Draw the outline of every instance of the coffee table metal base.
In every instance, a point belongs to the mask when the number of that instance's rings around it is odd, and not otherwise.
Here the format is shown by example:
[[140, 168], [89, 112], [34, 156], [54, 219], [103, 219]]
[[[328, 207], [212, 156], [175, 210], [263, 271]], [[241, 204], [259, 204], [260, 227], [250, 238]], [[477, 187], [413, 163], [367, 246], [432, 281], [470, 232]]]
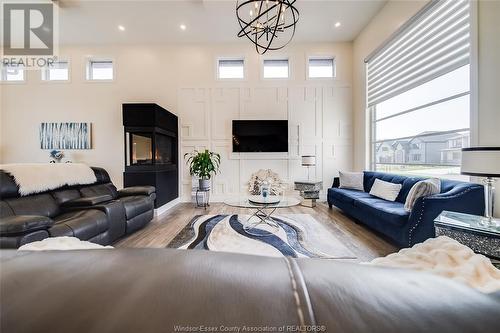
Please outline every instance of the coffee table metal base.
[[[255, 236], [265, 236], [276, 233], [279, 229], [279, 224], [272, 218], [272, 214], [276, 211], [277, 207], [268, 207], [267, 205], [263, 205], [261, 208], [257, 208], [256, 212], [251, 215], [247, 220], [243, 227], [246, 233]], [[271, 231], [269, 230], [257, 228], [258, 226], [263, 224], [271, 227]], [[254, 222], [251, 221], [255, 216], [258, 220]], [[268, 208], [271, 209], [268, 213], [264, 210]]]

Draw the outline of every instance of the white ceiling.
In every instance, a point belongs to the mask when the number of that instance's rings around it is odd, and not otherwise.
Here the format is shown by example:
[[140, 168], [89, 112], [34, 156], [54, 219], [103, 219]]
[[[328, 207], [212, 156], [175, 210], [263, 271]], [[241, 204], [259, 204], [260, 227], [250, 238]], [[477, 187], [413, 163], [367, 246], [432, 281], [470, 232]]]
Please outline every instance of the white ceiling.
[[[235, 42], [239, 40], [236, 36], [240, 29], [235, 14], [236, 0], [181, 0], [134, 1], [118, 0], [112, 1], [58, 0], [59, 6], [60, 44], [110, 44], [165, 43], [177, 43], [181, 42], [192, 43]], [[294, 42], [352, 41], [362, 29], [381, 8], [386, 0], [352, 0], [348, 1], [328, 0], [297, 0], [296, 5], [300, 13]], [[185, 24], [187, 28], [184, 32], [179, 28], [180, 24]], [[118, 25], [124, 26], [126, 31], [119, 31]], [[336, 22], [341, 22], [341, 26], [337, 28], [333, 27]]]

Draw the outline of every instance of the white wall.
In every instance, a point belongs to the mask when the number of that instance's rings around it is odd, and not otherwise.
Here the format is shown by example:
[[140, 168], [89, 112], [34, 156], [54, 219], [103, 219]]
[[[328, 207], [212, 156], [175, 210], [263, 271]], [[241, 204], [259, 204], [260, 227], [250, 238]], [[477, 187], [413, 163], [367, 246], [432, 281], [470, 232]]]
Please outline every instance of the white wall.
[[[48, 162], [48, 152], [39, 148], [38, 127], [41, 122], [93, 122], [93, 150], [65, 151], [72, 160], [106, 168], [117, 186], [122, 186], [122, 174], [124, 167], [123, 134], [121, 104], [127, 102], [155, 102], [179, 116], [181, 135], [181, 153], [206, 148], [222, 153], [222, 173], [215, 178], [214, 187], [215, 199], [239, 193], [250, 174], [260, 168], [271, 168], [290, 181], [307, 176], [300, 164], [299, 155], [304, 154], [317, 154], [318, 164], [312, 173], [329, 185], [339, 168], [352, 169], [352, 149], [353, 139], [351, 93], [352, 43], [299, 44], [287, 47], [282, 54], [290, 59], [292, 77], [288, 80], [261, 80], [261, 59], [249, 44], [195, 45], [162, 45], [111, 47], [62, 47], [61, 56], [71, 59], [71, 83], [41, 82], [39, 71], [28, 71], [26, 84], [2, 84], [0, 157], [2, 163], [27, 162]], [[231, 119], [289, 119], [290, 145], [289, 154], [231, 154]], [[116, 65], [114, 82], [85, 82], [85, 57], [90, 55], [114, 58]], [[332, 55], [336, 57], [337, 75], [336, 80], [307, 80], [305, 67], [307, 55]], [[242, 81], [219, 81], [215, 79], [216, 59], [220, 56], [246, 56], [246, 79]], [[182, 195], [189, 198], [191, 179], [182, 163]]]

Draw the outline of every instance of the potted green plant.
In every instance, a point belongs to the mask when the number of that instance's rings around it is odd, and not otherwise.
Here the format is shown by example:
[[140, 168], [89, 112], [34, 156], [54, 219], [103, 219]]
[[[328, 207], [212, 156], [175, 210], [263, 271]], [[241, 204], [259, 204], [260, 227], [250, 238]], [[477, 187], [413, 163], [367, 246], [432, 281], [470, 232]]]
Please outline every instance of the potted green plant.
[[195, 151], [190, 153], [186, 153], [184, 156], [185, 160], [187, 157], [186, 163], [189, 167], [190, 171], [190, 174], [199, 177], [199, 185], [200, 189], [208, 189], [210, 186], [210, 181], [212, 174], [216, 175], [219, 171], [220, 159], [220, 154], [206, 150], [201, 152]]

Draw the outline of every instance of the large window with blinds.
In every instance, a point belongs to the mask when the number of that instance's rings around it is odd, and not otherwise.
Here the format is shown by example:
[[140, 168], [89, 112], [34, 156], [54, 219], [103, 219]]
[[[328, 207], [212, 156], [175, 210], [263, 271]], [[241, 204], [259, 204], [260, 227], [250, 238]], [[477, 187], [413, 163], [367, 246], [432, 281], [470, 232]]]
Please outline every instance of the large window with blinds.
[[441, 176], [449, 178], [459, 177], [461, 148], [469, 146], [470, 108], [470, 10], [468, 1], [442, 0], [432, 1], [379, 48], [366, 59], [367, 79], [367, 104], [371, 119], [371, 138], [370, 142], [372, 169], [379, 171]]

